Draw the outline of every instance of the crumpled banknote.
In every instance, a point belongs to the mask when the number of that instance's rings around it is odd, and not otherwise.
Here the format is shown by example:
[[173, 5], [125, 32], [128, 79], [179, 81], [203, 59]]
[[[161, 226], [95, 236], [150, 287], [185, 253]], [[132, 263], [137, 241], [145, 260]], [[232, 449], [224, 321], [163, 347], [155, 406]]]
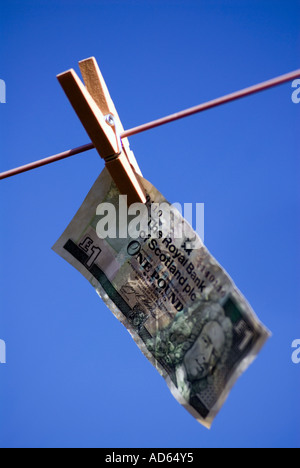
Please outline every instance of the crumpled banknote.
[[83, 274], [117, 318], [124, 324], [141, 350], [165, 379], [173, 395], [200, 423], [209, 428], [237, 379], [254, 359], [270, 334], [258, 319], [248, 303], [225, 271], [211, 255], [198, 236], [177, 210], [167, 210], [171, 206], [159, 192], [145, 179], [140, 179], [147, 195], [146, 211], [142, 214], [134, 210], [134, 206], [124, 215], [126, 203], [105, 168], [93, 186], [75, 217], [52, 249]]

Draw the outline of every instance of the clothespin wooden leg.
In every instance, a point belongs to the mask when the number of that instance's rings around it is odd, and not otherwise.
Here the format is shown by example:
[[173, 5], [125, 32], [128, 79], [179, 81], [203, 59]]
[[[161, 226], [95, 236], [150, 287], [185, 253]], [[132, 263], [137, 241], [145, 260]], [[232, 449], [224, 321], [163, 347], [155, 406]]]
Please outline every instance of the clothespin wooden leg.
[[[95, 58], [92, 57], [79, 62], [80, 69], [86, 88], [96, 103], [104, 116], [110, 114], [114, 116], [117, 128], [120, 133], [124, 132], [124, 129], [114, 104]], [[131, 151], [128, 138], [123, 138], [122, 141], [123, 147], [129, 161], [135, 172], [142, 175], [139, 167], [133, 152]]]
[[69, 100], [84, 127], [101, 157], [108, 160], [106, 164], [111, 175], [121, 193], [128, 196], [128, 205], [136, 202], [145, 203], [146, 199], [144, 191], [135, 174], [124, 152], [119, 153], [119, 147], [117, 141], [116, 135], [112, 127], [107, 123], [103, 114], [90, 94], [73, 69], [61, 74], [57, 77]]

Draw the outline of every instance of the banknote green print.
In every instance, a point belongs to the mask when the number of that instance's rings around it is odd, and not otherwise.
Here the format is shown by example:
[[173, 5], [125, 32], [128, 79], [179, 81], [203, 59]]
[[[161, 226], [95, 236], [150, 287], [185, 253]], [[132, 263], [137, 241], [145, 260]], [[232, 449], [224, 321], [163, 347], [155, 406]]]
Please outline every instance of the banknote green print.
[[[173, 216], [173, 225], [184, 225], [183, 238], [176, 237], [173, 230], [159, 230], [146, 236], [141, 232], [139, 238], [99, 238], [97, 234], [97, 208], [100, 203], [112, 203], [118, 213], [119, 192], [105, 169], [95, 183], [72, 222], [54, 246], [54, 250], [83, 274], [114, 314], [126, 327], [141, 350], [165, 379], [173, 395], [200, 423], [209, 428], [236, 380], [253, 360], [269, 336], [269, 332], [259, 321], [248, 303], [238, 290], [228, 275], [211, 255], [193, 230], [177, 211]], [[164, 197], [148, 182], [141, 178], [147, 197], [149, 224], [153, 223], [150, 207], [152, 203], [167, 203]], [[160, 212], [160, 225], [167, 224], [163, 211]]]

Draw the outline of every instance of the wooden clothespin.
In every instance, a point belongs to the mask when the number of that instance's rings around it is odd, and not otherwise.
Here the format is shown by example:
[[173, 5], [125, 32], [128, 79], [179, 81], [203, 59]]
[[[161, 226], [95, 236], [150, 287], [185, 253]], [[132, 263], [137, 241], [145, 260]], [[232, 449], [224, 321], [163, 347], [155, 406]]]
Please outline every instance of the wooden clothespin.
[[73, 69], [65, 72], [57, 76], [58, 79], [71, 104], [98, 152], [105, 161], [107, 168], [120, 191], [122, 195], [127, 195], [129, 205], [136, 202], [145, 203], [146, 199], [144, 191], [136, 175], [141, 173], [138, 165], [133, 153], [130, 149], [128, 139], [125, 137], [121, 143], [120, 135], [123, 130], [121, 122], [96, 61], [93, 57], [79, 63], [80, 69], [85, 83], [85, 87]]

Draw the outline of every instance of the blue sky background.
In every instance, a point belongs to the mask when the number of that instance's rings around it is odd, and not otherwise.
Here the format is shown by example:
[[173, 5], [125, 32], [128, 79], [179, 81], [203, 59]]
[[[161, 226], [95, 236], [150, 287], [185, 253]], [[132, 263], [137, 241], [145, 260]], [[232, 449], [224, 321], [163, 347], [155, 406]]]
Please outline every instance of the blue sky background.
[[[273, 335], [255, 362], [237, 383], [210, 431], [198, 424], [172, 397], [164, 381], [139, 350], [125, 329], [104, 305], [84, 278], [50, 249], [75, 213], [103, 167], [103, 162], [94, 151], [0, 182], [1, 229], [0, 234], [0, 336], [7, 344], [7, 365], [0, 365], [0, 447], [7, 447], [296, 447], [300, 447], [300, 366], [292, 363], [291, 341], [300, 338], [299, 237], [300, 173], [299, 142], [300, 105], [292, 104], [290, 83], [280, 87], [131, 138], [131, 144], [144, 175], [172, 202], [205, 202], [205, 238], [208, 249], [226, 269]], [[88, 137], [56, 80], [56, 75], [70, 68], [78, 69], [78, 61], [91, 56], [96, 57], [124, 125], [125, 129], [299, 68], [300, 64], [300, 2], [296, 0], [232, 0], [46, 1], [0, 1], [0, 76], [7, 84], [7, 104], [0, 104], [0, 172], [88, 142]]]

